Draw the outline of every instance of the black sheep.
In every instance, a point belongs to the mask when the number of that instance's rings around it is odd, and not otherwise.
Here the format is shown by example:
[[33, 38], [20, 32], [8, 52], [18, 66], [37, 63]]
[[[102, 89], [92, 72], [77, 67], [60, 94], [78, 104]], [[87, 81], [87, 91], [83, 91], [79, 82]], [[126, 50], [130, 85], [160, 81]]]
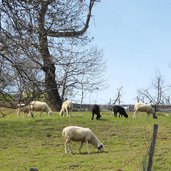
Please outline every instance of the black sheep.
[[123, 106], [116, 105], [114, 106], [113, 107], [113, 112], [115, 117], [117, 117], [117, 113], [119, 113], [119, 117], [122, 117], [122, 115], [126, 118], [128, 118], [128, 114], [126, 113], [125, 108], [121, 107]]
[[94, 104], [92, 110], [92, 121], [94, 117], [95, 114], [96, 116], [96, 120], [99, 120], [101, 117], [100, 113], [100, 109], [98, 105]]

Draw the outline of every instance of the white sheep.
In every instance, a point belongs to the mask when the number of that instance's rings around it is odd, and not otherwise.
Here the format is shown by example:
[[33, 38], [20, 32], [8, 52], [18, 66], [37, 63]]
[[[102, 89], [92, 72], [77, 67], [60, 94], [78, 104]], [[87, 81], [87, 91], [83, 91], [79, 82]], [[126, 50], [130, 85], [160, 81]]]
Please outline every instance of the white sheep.
[[103, 150], [103, 146], [102, 144], [96, 136], [89, 128], [85, 128], [77, 126], [68, 126], [63, 129], [62, 134], [65, 138], [65, 141], [66, 139], [64, 146], [65, 144], [65, 154], [69, 152], [70, 150], [72, 154], [74, 154], [70, 147], [69, 148], [69, 143], [71, 140], [74, 141], [81, 142], [79, 149], [79, 153], [81, 153], [81, 149], [84, 142], [86, 143], [88, 155], [90, 153], [89, 148], [89, 143], [93, 145], [94, 145], [94, 147], [98, 149], [99, 152], [102, 152]]
[[157, 119], [157, 117], [154, 110], [150, 104], [146, 104], [141, 102], [138, 103], [137, 102], [134, 106], [134, 111], [135, 109], [134, 113], [133, 118], [136, 118], [136, 114], [139, 112], [146, 112], [147, 114], [147, 118], [149, 114], [152, 114], [154, 119]]
[[52, 110], [51, 109], [48, 105], [47, 103], [38, 101], [32, 101], [29, 106], [30, 108], [29, 113], [33, 118], [33, 111], [41, 111], [40, 115], [41, 117], [42, 112], [47, 112], [49, 117], [52, 113]]
[[63, 102], [62, 107], [59, 114], [62, 116], [64, 116], [65, 113], [67, 116], [70, 116], [70, 112], [72, 112], [73, 106], [72, 102], [69, 100], [67, 100]]

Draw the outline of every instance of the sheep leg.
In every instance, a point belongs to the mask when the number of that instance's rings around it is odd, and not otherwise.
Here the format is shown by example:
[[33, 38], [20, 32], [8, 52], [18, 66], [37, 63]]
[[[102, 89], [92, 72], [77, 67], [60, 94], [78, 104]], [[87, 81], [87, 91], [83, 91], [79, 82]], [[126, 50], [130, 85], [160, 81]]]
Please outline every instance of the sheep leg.
[[86, 142], [87, 150], [88, 154], [90, 154], [89, 148], [89, 144], [87, 139], [85, 142]]
[[153, 118], [156, 119], [157, 119], [157, 117], [156, 113], [153, 113]]
[[96, 114], [96, 120], [98, 120], [98, 114]]
[[32, 112], [31, 113], [32, 118], [34, 118], [34, 116]]
[[65, 144], [65, 154], [67, 154], [70, 149], [70, 148], [68, 144], [70, 140], [68, 139], [66, 139]]
[[114, 116], [117, 117], [117, 112], [114, 111]]
[[33, 118], [34, 118], [33, 112], [31, 111], [29, 111], [29, 115]]
[[65, 116], [65, 112], [66, 112], [64, 108], [61, 113], [61, 116], [65, 117], [63, 116]]
[[92, 118], [91, 118], [93, 121], [94, 117], [94, 113], [92, 113]]
[[70, 151], [73, 155], [74, 153], [71, 149], [69, 144], [70, 140], [71, 139], [66, 139], [65, 144], [65, 154], [66, 154]]
[[64, 109], [63, 114], [63, 116], [65, 116], [67, 112], [66, 109]]
[[69, 113], [67, 108], [66, 111], [66, 115], [69, 116]]
[[40, 116], [41, 118], [42, 115], [42, 111], [41, 109]]
[[66, 112], [65, 109], [62, 109], [61, 112], [61, 116], [63, 116], [64, 117], [66, 113], [64, 112]]
[[82, 141], [79, 148], [79, 153], [81, 153], [81, 150], [83, 143]]
[[101, 117], [100, 113], [98, 113], [96, 117], [96, 120], [99, 120]]
[[137, 111], [135, 111], [133, 117], [134, 118], [136, 118]]
[[63, 110], [61, 109], [59, 113], [59, 115], [63, 116]]

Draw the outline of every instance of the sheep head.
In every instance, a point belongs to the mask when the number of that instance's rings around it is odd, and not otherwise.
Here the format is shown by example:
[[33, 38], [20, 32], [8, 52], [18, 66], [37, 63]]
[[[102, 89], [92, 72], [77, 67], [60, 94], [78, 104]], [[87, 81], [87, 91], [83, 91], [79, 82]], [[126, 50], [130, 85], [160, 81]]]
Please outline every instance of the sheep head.
[[98, 152], [103, 152], [103, 147], [102, 143], [99, 147], [98, 145]]

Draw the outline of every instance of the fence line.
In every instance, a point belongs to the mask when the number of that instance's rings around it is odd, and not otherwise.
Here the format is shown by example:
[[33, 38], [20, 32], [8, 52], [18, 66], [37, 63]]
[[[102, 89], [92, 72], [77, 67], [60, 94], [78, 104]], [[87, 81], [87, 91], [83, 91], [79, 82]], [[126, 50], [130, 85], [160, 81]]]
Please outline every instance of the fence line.
[[[158, 138], [157, 135], [158, 129], [158, 125], [156, 124], [154, 124], [153, 129], [153, 134], [150, 148], [150, 151], [149, 148], [147, 145], [147, 140], [146, 138], [146, 142], [145, 146], [148, 152], [147, 153], [148, 155], [147, 156], [149, 155], [148, 163], [148, 167], [146, 168], [147, 167], [143, 165], [143, 171], [150, 171], [152, 170], [153, 158], [156, 141], [156, 138]], [[137, 155], [141, 154], [144, 149], [144, 145], [143, 148], [140, 149], [134, 156], [118, 169], [119, 171], [123, 171], [120, 169], [122, 169], [127, 165], [131, 163], [137, 156]]]
[[[82, 104], [82, 105], [78, 103], [74, 103], [73, 105], [73, 109], [77, 111], [81, 111], [79, 110], [86, 111], [90, 111], [92, 108], [93, 104]], [[171, 112], [171, 105], [152, 105], [153, 109], [155, 107], [157, 112]], [[109, 111], [113, 109], [111, 108], [115, 105], [106, 105], [108, 104], [104, 105], [100, 104], [99, 105], [101, 109], [101, 111]], [[134, 111], [134, 104], [119, 104], [124, 107], [129, 111], [127, 112], [130, 112]]]

